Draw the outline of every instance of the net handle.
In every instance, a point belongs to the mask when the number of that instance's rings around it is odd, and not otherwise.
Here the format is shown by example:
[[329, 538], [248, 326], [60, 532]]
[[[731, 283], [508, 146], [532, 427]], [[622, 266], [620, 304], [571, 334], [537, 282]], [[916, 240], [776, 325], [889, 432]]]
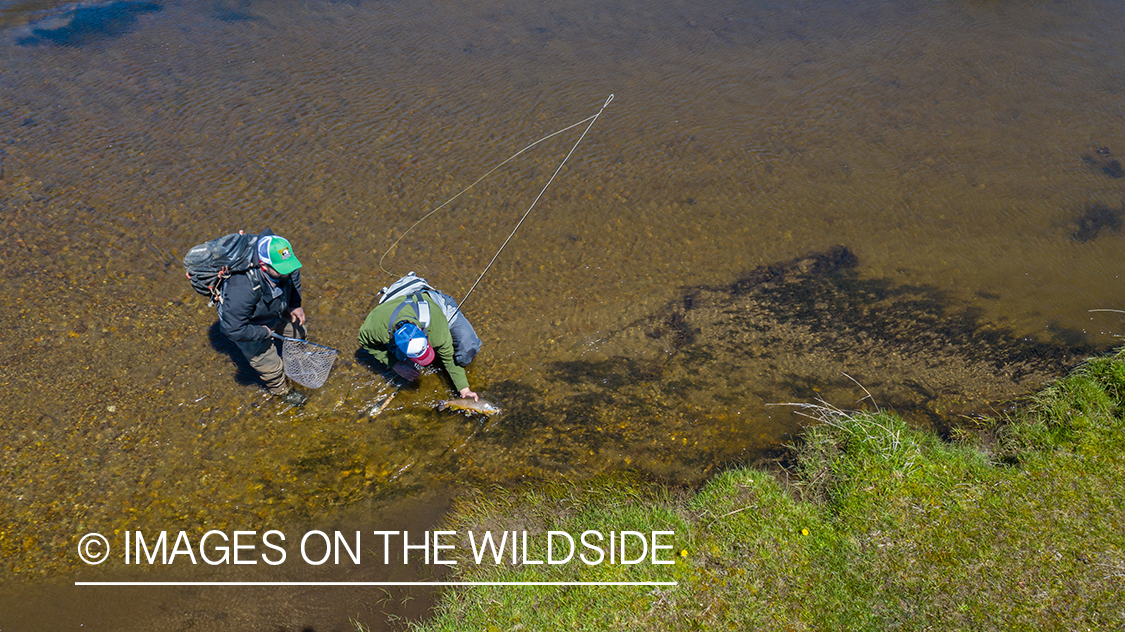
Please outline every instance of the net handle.
[[309, 342], [306, 340], [283, 336], [275, 332], [271, 332], [271, 336], [282, 340], [302, 343], [328, 350], [338, 354], [337, 350], [327, 346]]

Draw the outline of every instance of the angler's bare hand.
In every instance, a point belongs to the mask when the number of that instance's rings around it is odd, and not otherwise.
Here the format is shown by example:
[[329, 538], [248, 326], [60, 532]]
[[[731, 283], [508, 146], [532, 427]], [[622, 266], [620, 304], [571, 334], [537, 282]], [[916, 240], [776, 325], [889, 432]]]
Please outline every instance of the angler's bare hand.
[[475, 401], [479, 401], [479, 396], [474, 392], [467, 387], [462, 389], [461, 389], [459, 393], [461, 398], [471, 398]]
[[302, 307], [298, 307], [291, 310], [290, 315], [290, 319], [297, 324], [303, 326], [306, 321], [306, 317]]
[[391, 368], [401, 377], [409, 381], [414, 381], [420, 376], [421, 372], [419, 368], [413, 362], [400, 361]]

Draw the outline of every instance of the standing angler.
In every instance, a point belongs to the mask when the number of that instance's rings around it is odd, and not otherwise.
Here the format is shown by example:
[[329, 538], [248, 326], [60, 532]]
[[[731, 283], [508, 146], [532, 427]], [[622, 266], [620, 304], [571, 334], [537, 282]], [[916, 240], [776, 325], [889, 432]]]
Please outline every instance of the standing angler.
[[277, 348], [279, 341], [271, 337], [275, 332], [287, 337], [305, 339], [305, 314], [302, 307], [300, 273], [301, 263], [296, 257], [288, 240], [265, 230], [257, 236], [250, 267], [244, 272], [231, 274], [222, 287], [222, 299], [219, 304], [220, 331], [235, 343], [272, 393], [288, 404], [299, 406], [307, 402], [307, 396], [291, 388], [284, 373], [284, 365]]
[[359, 343], [378, 361], [391, 368], [404, 379], [412, 381], [420, 377], [420, 367], [428, 366], [438, 357], [448, 373], [461, 397], [479, 400], [478, 395], [470, 389], [465, 368], [475, 357], [483, 344], [453, 298], [429, 286], [427, 282], [411, 273], [384, 289], [379, 305], [369, 313], [358, 334]]

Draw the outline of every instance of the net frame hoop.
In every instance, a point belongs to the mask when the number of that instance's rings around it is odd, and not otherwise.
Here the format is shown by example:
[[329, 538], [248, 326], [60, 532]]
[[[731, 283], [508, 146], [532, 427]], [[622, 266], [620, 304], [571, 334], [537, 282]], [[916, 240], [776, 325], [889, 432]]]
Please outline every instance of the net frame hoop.
[[330, 351], [337, 354], [340, 352], [333, 348], [323, 345], [315, 343], [302, 339], [283, 336], [274, 332], [271, 336], [282, 340], [306, 344]]

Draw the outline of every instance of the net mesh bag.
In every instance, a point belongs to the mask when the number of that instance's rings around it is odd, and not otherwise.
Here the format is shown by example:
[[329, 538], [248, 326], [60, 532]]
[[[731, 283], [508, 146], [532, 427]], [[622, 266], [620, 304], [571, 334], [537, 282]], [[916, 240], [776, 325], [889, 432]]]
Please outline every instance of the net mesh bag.
[[282, 346], [282, 358], [285, 369], [285, 374], [291, 379], [301, 385], [310, 388], [318, 388], [324, 384], [328, 377], [337, 355], [337, 351], [331, 348], [301, 340], [291, 339], [285, 339]]

